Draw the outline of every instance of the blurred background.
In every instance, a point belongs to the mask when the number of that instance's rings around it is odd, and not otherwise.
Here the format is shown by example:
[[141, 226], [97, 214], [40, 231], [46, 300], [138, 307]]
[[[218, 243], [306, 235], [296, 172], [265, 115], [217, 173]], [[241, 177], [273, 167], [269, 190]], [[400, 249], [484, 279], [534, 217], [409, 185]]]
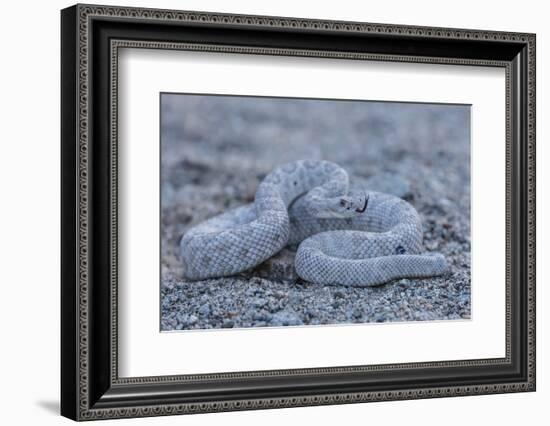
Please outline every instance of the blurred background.
[[[455, 105], [225, 96], [174, 94], [161, 94], [161, 330], [204, 328], [299, 325], [362, 322], [461, 319], [470, 319], [470, 106]], [[185, 281], [178, 253], [179, 239], [191, 226], [233, 207], [252, 202], [258, 182], [277, 165], [297, 159], [324, 159], [336, 162], [349, 172], [353, 181], [372, 189], [391, 192], [404, 198], [416, 207], [423, 220], [426, 250], [443, 252], [452, 266], [448, 276], [421, 280], [401, 280], [374, 288], [349, 288], [319, 285], [252, 274], [246, 276], [191, 282]]]

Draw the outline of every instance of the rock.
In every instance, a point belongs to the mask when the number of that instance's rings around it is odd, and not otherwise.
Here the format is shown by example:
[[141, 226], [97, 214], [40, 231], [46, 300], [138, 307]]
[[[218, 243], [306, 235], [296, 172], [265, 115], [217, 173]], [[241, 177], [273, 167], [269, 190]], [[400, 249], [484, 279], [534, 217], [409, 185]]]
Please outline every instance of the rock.
[[222, 324], [222, 328], [233, 328], [234, 326], [234, 321], [226, 319], [227, 320], [224, 320]]
[[302, 325], [303, 323], [302, 319], [293, 311], [279, 311], [273, 315], [271, 322], [272, 325], [281, 325], [285, 326], [292, 325]]
[[256, 308], [261, 308], [265, 306], [268, 303], [266, 299], [262, 298], [257, 298], [253, 300], [252, 299], [251, 305], [255, 307]]
[[203, 316], [207, 316], [210, 315], [211, 311], [210, 306], [209, 304], [204, 304], [199, 308], [198, 313]]
[[345, 297], [345, 293], [344, 291], [339, 289], [340, 290], [336, 290], [333, 294], [334, 297], [337, 298], [343, 298]]
[[433, 240], [431, 241], [425, 241], [425, 246], [428, 250], [433, 251], [437, 250], [439, 246], [438, 242]]
[[272, 314], [264, 310], [261, 311], [254, 314], [253, 315], [253, 320], [256, 321], [262, 321], [266, 322], [271, 321], [272, 317]]
[[242, 275], [248, 277], [254, 276], [259, 277], [257, 276], [273, 281], [288, 281], [292, 282], [298, 279], [294, 266], [294, 262], [295, 252], [285, 248], [280, 252], [278, 254], [267, 260], [252, 270], [244, 272]]

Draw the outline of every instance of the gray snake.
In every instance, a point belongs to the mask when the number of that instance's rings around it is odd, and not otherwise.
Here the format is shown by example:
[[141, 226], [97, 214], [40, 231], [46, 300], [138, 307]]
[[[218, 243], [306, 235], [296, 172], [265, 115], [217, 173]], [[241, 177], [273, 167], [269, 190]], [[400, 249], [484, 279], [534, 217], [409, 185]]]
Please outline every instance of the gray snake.
[[296, 272], [304, 280], [315, 283], [360, 286], [378, 285], [395, 279], [430, 277], [444, 274], [448, 269], [446, 259], [439, 253], [422, 253], [423, 232], [420, 217], [412, 205], [395, 196], [377, 192], [366, 192], [350, 189], [348, 174], [338, 165], [329, 161], [299, 160], [278, 167], [266, 176], [258, 186], [253, 203], [229, 211], [209, 219], [191, 228], [180, 240], [180, 250], [186, 278], [196, 280], [234, 275], [254, 267], [276, 254], [287, 245], [298, 246], [295, 259]]

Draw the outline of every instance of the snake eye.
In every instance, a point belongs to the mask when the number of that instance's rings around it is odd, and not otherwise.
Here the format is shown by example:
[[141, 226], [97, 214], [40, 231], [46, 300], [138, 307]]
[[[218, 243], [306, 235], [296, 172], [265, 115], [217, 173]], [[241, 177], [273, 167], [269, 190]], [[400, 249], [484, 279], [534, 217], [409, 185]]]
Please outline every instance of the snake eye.
[[346, 204], [346, 203], [344, 199], [342, 199], [340, 200], [340, 204], [343, 208]]
[[360, 213], [364, 213], [367, 208], [368, 203], [369, 199], [369, 198], [368, 194], [365, 194], [364, 199], [364, 203], [363, 207], [358, 207], [356, 210], [356, 212]]

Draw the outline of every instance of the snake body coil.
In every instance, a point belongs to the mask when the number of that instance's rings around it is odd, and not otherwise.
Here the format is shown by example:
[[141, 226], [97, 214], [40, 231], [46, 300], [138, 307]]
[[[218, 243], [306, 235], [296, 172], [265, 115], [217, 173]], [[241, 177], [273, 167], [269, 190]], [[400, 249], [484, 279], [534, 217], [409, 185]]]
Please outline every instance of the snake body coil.
[[237, 208], [207, 220], [189, 230], [181, 239], [180, 246], [186, 278], [203, 279], [233, 275], [254, 267], [274, 255], [287, 245], [299, 245], [295, 259], [296, 272], [303, 279], [314, 283], [365, 286], [381, 284], [398, 278], [428, 277], [444, 274], [448, 267], [442, 254], [422, 254], [422, 227], [419, 215], [409, 203], [395, 196], [374, 192], [366, 194], [349, 189], [348, 174], [336, 164], [326, 161], [300, 160], [278, 167], [259, 184], [253, 204]]

